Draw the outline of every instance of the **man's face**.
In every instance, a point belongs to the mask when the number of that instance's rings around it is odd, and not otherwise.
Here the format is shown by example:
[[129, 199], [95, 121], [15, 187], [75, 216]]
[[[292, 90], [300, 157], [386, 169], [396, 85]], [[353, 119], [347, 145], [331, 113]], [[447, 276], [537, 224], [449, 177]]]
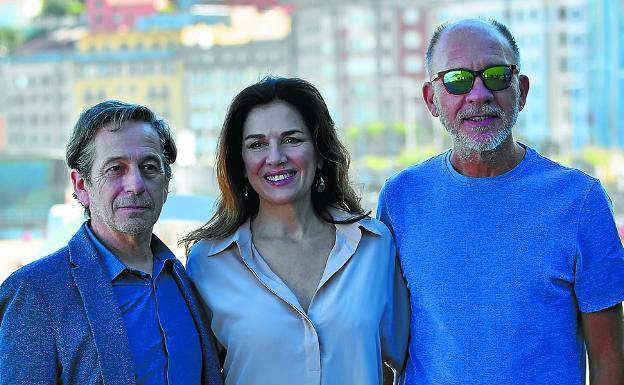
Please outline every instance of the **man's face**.
[[72, 170], [72, 180], [76, 194], [83, 205], [89, 207], [91, 215], [91, 227], [97, 236], [104, 241], [116, 239], [123, 235], [151, 235], [153, 226], [157, 220], [167, 196], [168, 180], [165, 174], [165, 160], [159, 138], [155, 130], [148, 123], [131, 121], [123, 124], [120, 130], [112, 131], [106, 126], [97, 131], [94, 141], [94, 159], [91, 171], [91, 183], [87, 182], [76, 170]]
[[[477, 76], [471, 89], [468, 93], [457, 95], [449, 93], [444, 87], [441, 80], [425, 83], [423, 94], [432, 115], [439, 116], [442, 124], [452, 137], [455, 151], [462, 154], [478, 153], [495, 150], [507, 139], [511, 138], [512, 128], [515, 124], [518, 113], [524, 106], [528, 89], [528, 80], [525, 75], [519, 76], [513, 75], [511, 86], [505, 90], [493, 91], [486, 88], [481, 78]], [[478, 24], [458, 27], [447, 31], [443, 34], [434, 52], [432, 67], [434, 73], [451, 69], [462, 68], [478, 71], [493, 65], [508, 64], [516, 64], [512, 50], [502, 36], [492, 28]]]

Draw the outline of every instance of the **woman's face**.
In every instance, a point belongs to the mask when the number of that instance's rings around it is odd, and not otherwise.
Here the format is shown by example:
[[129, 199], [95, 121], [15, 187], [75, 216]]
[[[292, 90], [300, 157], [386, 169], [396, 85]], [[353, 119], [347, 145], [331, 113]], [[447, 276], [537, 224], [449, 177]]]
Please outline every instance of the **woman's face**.
[[311, 134], [297, 110], [288, 103], [277, 100], [268, 104], [256, 106], [249, 113], [243, 127], [242, 154], [245, 170], [245, 174], [252, 188], [258, 193], [261, 205], [266, 204], [272, 205], [293, 204], [312, 198], [310, 192], [314, 181], [316, 170], [321, 167], [321, 163], [317, 156]]

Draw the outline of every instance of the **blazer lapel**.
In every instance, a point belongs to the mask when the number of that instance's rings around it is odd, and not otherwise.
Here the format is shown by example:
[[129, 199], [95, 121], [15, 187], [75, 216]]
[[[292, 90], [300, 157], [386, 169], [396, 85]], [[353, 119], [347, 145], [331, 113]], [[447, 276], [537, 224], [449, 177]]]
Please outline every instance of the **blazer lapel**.
[[69, 242], [70, 260], [72, 264], [72, 274], [77, 287], [81, 295], [98, 354], [104, 383], [108, 385], [136, 385], [134, 377], [135, 371], [127, 335], [119, 307], [108, 276], [92, 243], [88, 236], [84, 227], [88, 224], [85, 222], [79, 231]]

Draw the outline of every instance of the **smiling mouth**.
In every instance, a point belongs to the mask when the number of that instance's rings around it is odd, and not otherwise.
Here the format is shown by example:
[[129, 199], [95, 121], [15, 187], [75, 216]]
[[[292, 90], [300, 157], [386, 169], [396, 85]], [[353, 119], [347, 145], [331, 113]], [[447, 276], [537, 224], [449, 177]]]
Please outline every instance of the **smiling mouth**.
[[476, 122], [481, 122], [486, 120], [495, 118], [495, 116], [493, 115], [481, 115], [477, 116], [473, 116], [465, 118], [465, 120]]
[[266, 177], [264, 178], [271, 182], [278, 182], [286, 180], [293, 177], [295, 174], [294, 170], [293, 171], [289, 172], [278, 174], [264, 176]]

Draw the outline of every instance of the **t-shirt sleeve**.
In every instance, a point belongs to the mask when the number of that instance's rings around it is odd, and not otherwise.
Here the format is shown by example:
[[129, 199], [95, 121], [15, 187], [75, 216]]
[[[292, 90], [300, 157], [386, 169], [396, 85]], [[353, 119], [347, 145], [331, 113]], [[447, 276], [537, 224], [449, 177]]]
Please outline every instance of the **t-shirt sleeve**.
[[577, 238], [577, 255], [574, 288], [580, 311], [585, 312], [593, 312], [605, 309], [624, 301], [624, 250], [617, 231], [611, 202], [600, 182], [596, 181], [589, 191], [581, 208], [579, 218]]
[[393, 234], [394, 234], [390, 218], [386, 201], [387, 197], [387, 192], [388, 186], [386, 181], [379, 194], [378, 199], [378, 203], [376, 211], [376, 217], [386, 225]]

